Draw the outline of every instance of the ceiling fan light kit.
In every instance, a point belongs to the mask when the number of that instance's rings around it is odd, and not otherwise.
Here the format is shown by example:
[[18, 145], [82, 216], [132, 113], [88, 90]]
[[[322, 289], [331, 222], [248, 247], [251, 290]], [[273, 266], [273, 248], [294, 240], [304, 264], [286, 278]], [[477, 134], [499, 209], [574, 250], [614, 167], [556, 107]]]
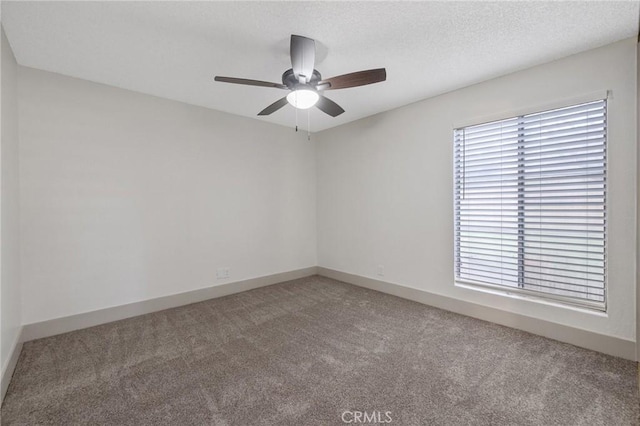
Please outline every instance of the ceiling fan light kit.
[[291, 91], [288, 95], [278, 100], [261, 111], [258, 115], [268, 115], [282, 108], [288, 103], [298, 109], [308, 109], [314, 106], [330, 116], [335, 117], [343, 113], [344, 109], [321, 93], [326, 90], [334, 90], [360, 86], [386, 81], [386, 70], [382, 68], [356, 72], [323, 80], [320, 73], [314, 69], [315, 63], [315, 40], [305, 37], [291, 34], [290, 52], [292, 67], [282, 74], [282, 84], [248, 79], [216, 76], [214, 81], [230, 83], [282, 89]]
[[314, 90], [309, 88], [300, 88], [302, 89], [297, 89], [291, 92], [286, 96], [287, 100], [290, 104], [296, 108], [301, 109], [308, 109], [315, 105], [318, 101], [319, 97], [318, 93]]

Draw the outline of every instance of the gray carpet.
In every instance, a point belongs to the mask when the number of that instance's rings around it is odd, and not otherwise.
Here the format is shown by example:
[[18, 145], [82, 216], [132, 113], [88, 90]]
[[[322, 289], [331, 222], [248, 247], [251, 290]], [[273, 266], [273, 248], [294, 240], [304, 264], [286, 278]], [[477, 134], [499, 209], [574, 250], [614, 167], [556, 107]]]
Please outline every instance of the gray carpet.
[[[344, 411], [368, 413], [359, 420], [388, 420], [397, 425], [629, 425], [638, 423], [637, 364], [627, 361], [321, 277], [316, 276], [26, 343], [2, 408], [2, 424], [217, 425], [341, 425]], [[347, 413], [344, 419], [354, 421], [353, 414]]]

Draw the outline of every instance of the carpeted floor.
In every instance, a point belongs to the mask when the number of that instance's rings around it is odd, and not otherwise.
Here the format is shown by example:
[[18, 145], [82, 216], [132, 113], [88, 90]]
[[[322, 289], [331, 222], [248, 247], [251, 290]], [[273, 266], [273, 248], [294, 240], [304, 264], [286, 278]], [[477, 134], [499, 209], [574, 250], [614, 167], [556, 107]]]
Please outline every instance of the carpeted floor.
[[629, 425], [638, 423], [637, 364], [610, 356], [316, 276], [26, 343], [2, 408], [2, 424], [217, 425], [341, 425], [345, 421], [381, 420], [391, 425]]

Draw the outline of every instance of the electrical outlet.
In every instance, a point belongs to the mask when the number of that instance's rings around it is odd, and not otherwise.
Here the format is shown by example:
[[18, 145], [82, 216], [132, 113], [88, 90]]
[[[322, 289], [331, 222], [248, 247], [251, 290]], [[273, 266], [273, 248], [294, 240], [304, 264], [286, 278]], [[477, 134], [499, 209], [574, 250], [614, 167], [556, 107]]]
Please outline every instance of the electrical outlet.
[[230, 269], [225, 267], [226, 268], [218, 268], [216, 272], [216, 277], [218, 280], [229, 279], [230, 277]]
[[380, 276], [384, 276], [384, 266], [382, 265], [378, 265], [377, 268], [377, 275]]

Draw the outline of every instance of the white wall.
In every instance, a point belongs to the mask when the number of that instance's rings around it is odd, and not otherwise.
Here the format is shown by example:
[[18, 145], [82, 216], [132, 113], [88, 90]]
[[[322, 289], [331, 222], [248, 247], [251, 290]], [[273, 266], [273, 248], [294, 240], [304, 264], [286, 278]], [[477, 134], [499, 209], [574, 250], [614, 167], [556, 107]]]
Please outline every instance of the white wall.
[[[459, 90], [322, 132], [318, 136], [318, 266], [417, 288], [421, 290], [625, 339], [635, 341], [636, 153], [636, 46], [634, 38]], [[452, 130], [454, 126], [480, 122], [486, 118], [545, 107], [554, 107], [553, 103], [611, 89], [613, 96], [609, 101], [608, 178], [608, 314], [604, 315], [455, 287], [453, 271], [453, 213]], [[384, 277], [376, 276], [377, 265], [384, 265]]]
[[0, 148], [1, 170], [1, 198], [0, 203], [1, 229], [1, 244], [0, 248], [1, 256], [0, 321], [1, 325], [0, 354], [0, 362], [3, 374], [7, 366], [11, 353], [18, 337], [21, 324], [21, 302], [19, 272], [19, 201], [18, 123], [17, 83], [17, 64], [3, 29], [1, 29], [1, 144]]
[[[19, 67], [21, 232], [22, 252], [23, 322], [27, 324], [234, 281], [304, 268], [316, 265], [315, 144], [307, 141], [306, 135], [287, 128], [33, 69]], [[216, 268], [230, 267], [231, 280], [216, 281]]]

